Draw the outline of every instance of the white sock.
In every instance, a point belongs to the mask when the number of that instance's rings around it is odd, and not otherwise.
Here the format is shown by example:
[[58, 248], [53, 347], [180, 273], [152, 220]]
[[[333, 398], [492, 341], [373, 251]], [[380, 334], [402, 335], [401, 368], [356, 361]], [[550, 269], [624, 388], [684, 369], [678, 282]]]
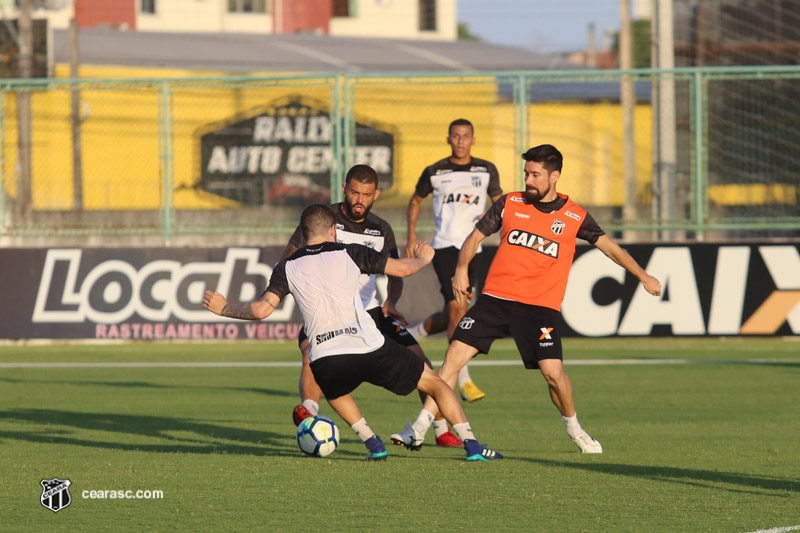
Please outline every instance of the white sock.
[[465, 364], [459, 372], [458, 377], [458, 387], [461, 388], [468, 382], [472, 381], [468, 368], [468, 364]]
[[433, 425], [436, 437], [438, 438], [443, 434], [449, 431], [447, 422], [444, 418], [439, 420], [434, 420]]
[[435, 417], [434, 414], [428, 411], [423, 408], [420, 413], [416, 421], [411, 425], [419, 437], [424, 438], [430, 426], [433, 422]]
[[452, 426], [457, 435], [462, 441], [464, 440], [471, 439], [475, 440], [475, 437], [470, 425], [469, 422], [463, 422], [465, 423], [456, 424]]
[[423, 321], [415, 325], [408, 328], [407, 329], [417, 341], [428, 336], [428, 332], [424, 328], [424, 319]]
[[319, 413], [319, 407], [318, 403], [311, 399], [303, 400], [302, 405], [316, 417]]
[[562, 419], [565, 423], [566, 431], [570, 437], [576, 437], [584, 431], [578, 421], [577, 416], [577, 412], [571, 417], [564, 417], [562, 414]]
[[359, 437], [364, 443], [370, 438], [375, 435], [364, 418], [362, 417], [359, 421], [352, 425], [351, 428]]

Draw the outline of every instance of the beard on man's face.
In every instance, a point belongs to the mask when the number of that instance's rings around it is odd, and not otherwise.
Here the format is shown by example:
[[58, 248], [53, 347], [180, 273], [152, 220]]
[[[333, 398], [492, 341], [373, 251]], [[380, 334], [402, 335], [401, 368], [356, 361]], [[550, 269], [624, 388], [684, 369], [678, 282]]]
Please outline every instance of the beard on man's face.
[[533, 203], [537, 202], [541, 199], [543, 195], [536, 189], [532, 188], [526, 188], [525, 194], [525, 198], [528, 203]]
[[[361, 203], [355, 204], [351, 204], [346, 198], [343, 203], [346, 216], [352, 220], [357, 221], [364, 219], [370, 211], [372, 206], [367, 206]], [[354, 212], [354, 207], [359, 206], [363, 209], [359, 213]]]

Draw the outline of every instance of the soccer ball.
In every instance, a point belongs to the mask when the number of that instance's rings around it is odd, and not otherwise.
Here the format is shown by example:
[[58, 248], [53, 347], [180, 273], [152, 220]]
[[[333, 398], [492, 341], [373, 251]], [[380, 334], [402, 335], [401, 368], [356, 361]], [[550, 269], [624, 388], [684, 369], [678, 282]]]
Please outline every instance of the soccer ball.
[[300, 423], [297, 429], [297, 440], [299, 448], [306, 454], [322, 457], [326, 457], [332, 453], [338, 445], [339, 439], [339, 430], [336, 424], [329, 418], [322, 416], [313, 416], [305, 419]]

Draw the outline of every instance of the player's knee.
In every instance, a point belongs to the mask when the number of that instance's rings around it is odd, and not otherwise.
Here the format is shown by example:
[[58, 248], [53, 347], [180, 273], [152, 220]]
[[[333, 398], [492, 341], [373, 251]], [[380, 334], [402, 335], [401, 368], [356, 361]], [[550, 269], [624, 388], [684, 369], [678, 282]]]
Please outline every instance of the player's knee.
[[438, 373], [428, 366], [425, 366], [418, 383], [417, 389], [427, 394], [432, 394], [436, 389], [442, 385], [446, 387], [448, 386], [447, 384]]
[[448, 303], [448, 308], [450, 317], [459, 319], [465, 314], [468, 309], [468, 304], [466, 301], [461, 304], [455, 300], [453, 300]]
[[458, 370], [469, 362], [469, 360], [473, 358], [477, 352], [476, 349], [460, 341], [456, 340], [450, 343], [445, 355], [445, 364], [450, 364], [450, 366], [455, 366]]
[[567, 375], [563, 372], [563, 368], [556, 367], [552, 368], [542, 368], [542, 374], [548, 385], [555, 387], [560, 386], [564, 381]]
[[440, 397], [442, 393], [452, 392], [452, 390], [448, 384], [438, 374], [434, 374], [434, 376], [430, 383], [430, 389], [427, 393], [435, 399]]

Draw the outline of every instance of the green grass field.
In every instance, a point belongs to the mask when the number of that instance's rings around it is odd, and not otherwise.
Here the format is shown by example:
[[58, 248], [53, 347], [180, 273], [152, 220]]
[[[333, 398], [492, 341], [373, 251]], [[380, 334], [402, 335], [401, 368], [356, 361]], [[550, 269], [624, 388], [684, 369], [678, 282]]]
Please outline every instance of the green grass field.
[[[19, 367], [8, 363], [139, 362], [159, 363], [299, 361], [295, 343], [0, 346], [0, 531], [397, 531], [716, 531], [733, 533], [800, 526], [800, 342], [796, 339], [750, 339], [566, 339], [564, 350], [582, 424], [605, 447], [604, 455], [583, 456], [569, 440], [539, 373], [514, 366], [474, 366], [471, 373], [488, 398], [464, 408], [479, 439], [507, 455], [505, 461], [465, 463], [462, 450], [425, 446], [419, 454], [392, 446], [386, 463], [363, 463], [364, 447], [326, 404], [322, 411], [340, 423], [342, 445], [326, 459], [305, 457], [296, 446], [290, 412], [297, 402], [298, 368], [253, 366]], [[366, 384], [354, 394], [369, 423], [386, 440], [420, 409], [416, 394], [401, 398]], [[69, 478], [72, 504], [56, 514], [40, 505], [41, 479]], [[81, 493], [92, 490], [160, 490], [164, 499], [87, 499]], [[519, 359], [512, 343], [503, 341], [479, 362]], [[431, 359], [441, 360], [445, 346], [440, 339], [422, 344]], [[609, 364], [632, 359], [652, 359], [651, 364]], [[690, 359], [689, 364], [670, 364], [675, 359]]]

